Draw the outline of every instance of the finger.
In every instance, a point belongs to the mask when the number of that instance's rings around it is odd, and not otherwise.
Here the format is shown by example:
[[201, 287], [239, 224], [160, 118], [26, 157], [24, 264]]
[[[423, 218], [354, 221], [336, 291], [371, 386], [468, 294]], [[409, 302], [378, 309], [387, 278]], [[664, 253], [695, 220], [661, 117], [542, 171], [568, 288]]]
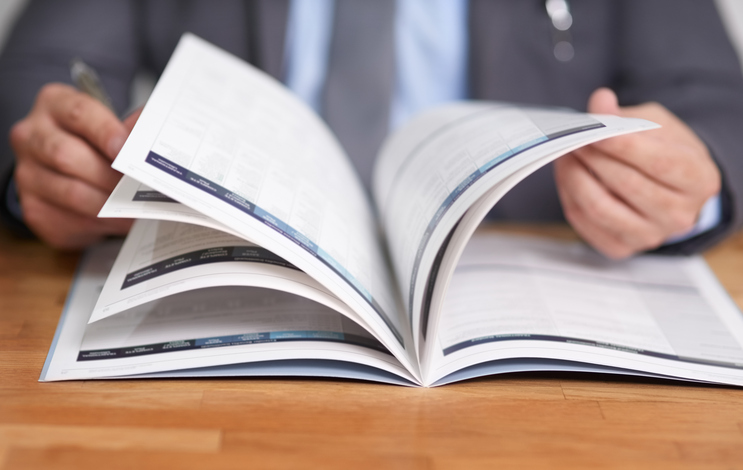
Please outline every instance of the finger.
[[667, 109], [658, 103], [654, 102], [647, 102], [639, 105], [629, 106], [619, 106], [617, 94], [612, 90], [606, 87], [602, 87], [595, 90], [589, 98], [587, 105], [587, 112], [597, 114], [619, 115], [625, 117], [632, 117], [646, 119], [657, 123], [664, 127], [668, 125], [680, 125], [684, 126], [686, 125]]
[[37, 236], [52, 246], [61, 249], [73, 250], [83, 248], [99, 240], [106, 235], [124, 235], [129, 229], [133, 221], [120, 219], [98, 219], [85, 217], [66, 211], [44, 201], [37, 197], [30, 195], [22, 199], [21, 203], [25, 222]]
[[599, 114], [620, 115], [620, 110], [616, 94], [610, 88], [599, 88], [592, 93], [589, 99], [587, 109], [589, 113]]
[[618, 238], [612, 233], [597, 225], [584, 214], [578, 210], [569, 210], [573, 200], [568, 197], [561, 199], [566, 214], [566, 218], [579, 236], [587, 243], [610, 259], [622, 259], [633, 255], [636, 251]]
[[625, 107], [621, 107], [620, 115], [625, 117], [645, 119], [657, 123], [663, 127], [643, 132], [643, 136], [669, 139], [690, 147], [699, 152], [704, 153], [708, 153], [707, 147], [698, 137], [685, 123], [663, 106], [658, 103], [653, 102], [649, 102], [638, 105]]
[[15, 175], [16, 182], [21, 198], [30, 193], [51, 204], [82, 216], [91, 217], [96, 217], [108, 197], [107, 193], [82, 181], [50, 170], [32, 160], [24, 160], [17, 165]]
[[698, 152], [690, 147], [671, 140], [658, 138], [641, 133], [615, 137], [595, 143], [589, 147], [606, 154], [633, 167], [650, 178], [672, 189], [688, 192], [688, 191], [705, 192], [709, 190], [708, 185], [699, 185], [698, 182], [714, 181], [716, 168], [709, 156]]
[[102, 190], [110, 193], [121, 178], [121, 174], [112, 169], [109, 162], [86, 142], [59, 128], [50, 120], [41, 118], [34, 121], [35, 125], [24, 142], [19, 145], [23, 148], [15, 149], [20, 156], [31, 156], [43, 165], [54, 171], [83, 181]]
[[[631, 252], [635, 252], [660, 245], [664, 239], [663, 232], [610, 193], [574, 155], [567, 155], [555, 163], [555, 175], [558, 191], [566, 217], [571, 223], [575, 220], [578, 225], [573, 227], [582, 235], [581, 229], [588, 221], [602, 232], [610, 235], [609, 239], [616, 239]], [[599, 240], [590, 240], [598, 249], [606, 245]], [[608, 256], [616, 256], [615, 252], [608, 252]]]
[[693, 227], [704, 200], [690, 197], [683, 193], [669, 188], [657, 182], [635, 168], [591, 148], [587, 148], [574, 152], [575, 156], [606, 188], [634, 210], [645, 218], [660, 226], [666, 234], [685, 232]]
[[120, 150], [128, 134], [124, 126], [110, 109], [93, 98], [68, 86], [59, 84], [52, 84], [44, 87], [40, 93], [39, 98], [49, 110], [54, 120], [66, 130], [83, 138], [112, 161]]
[[[588, 113], [609, 114], [646, 119], [661, 124], [662, 128], [631, 135], [612, 138], [593, 144], [592, 146], [626, 162], [652, 178], [677, 189], [685, 189], [691, 186], [708, 190], [719, 177], [715, 175], [716, 169], [706, 146], [687, 125], [662, 105], [652, 102], [626, 107], [620, 107], [615, 93], [607, 88], [599, 88], [593, 92], [588, 102]], [[709, 186], [690, 184], [690, 173], [710, 182]], [[713, 188], [707, 197], [720, 191]]]
[[131, 133], [143, 110], [143, 105], [133, 111], [127, 116], [124, 118], [123, 123], [128, 133]]

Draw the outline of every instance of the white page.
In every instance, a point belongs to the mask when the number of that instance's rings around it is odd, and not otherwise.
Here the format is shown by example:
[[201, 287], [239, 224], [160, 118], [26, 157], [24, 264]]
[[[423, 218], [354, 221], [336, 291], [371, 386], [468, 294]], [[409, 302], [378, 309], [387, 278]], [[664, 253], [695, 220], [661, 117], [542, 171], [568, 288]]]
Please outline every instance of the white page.
[[563, 372], [576, 373], [607, 374], [664, 379], [687, 380], [678, 378], [626, 369], [563, 360], [532, 358], [518, 358], [514, 359], [504, 359], [481, 363], [456, 371], [438, 380], [429, 386], [439, 386], [480, 377], [518, 372]]
[[[286, 358], [309, 359], [316, 355], [376, 365], [409, 376], [383, 346], [363, 328], [341, 314], [313, 301], [281, 291], [250, 287], [216, 287], [188, 291], [137, 307], [88, 325], [80, 346], [78, 365], [107, 369], [117, 358], [116, 365], [129, 365], [163, 361], [170, 362], [184, 358], [201, 362], [189, 367], [217, 364], [221, 356], [248, 353], [257, 360], [269, 360], [276, 357]], [[366, 354], [369, 358], [357, 358]]]
[[[390, 354], [381, 352], [364, 330], [309, 300], [278, 293], [272, 296], [242, 288], [222, 288], [186, 293], [193, 298], [174, 296], [89, 325], [88, 321], [97, 294], [101, 289], [121, 243], [114, 241], [93, 247], [86, 254], [77, 272], [39, 381], [49, 381], [116, 377], [201, 376], [311, 375], [354, 378], [391, 383], [390, 373], [410, 381], [412, 377]], [[134, 354], [129, 357], [119, 357], [121, 351], [99, 352], [97, 359], [79, 360], [81, 345], [113, 349], [124, 347]], [[280, 322], [266, 321], [265, 315], [282, 310], [288, 312], [308, 312], [312, 318], [289, 317]], [[238, 307], [249, 304], [256, 299], [268, 306], [267, 310], [248, 308], [244, 315], [239, 315]], [[212, 347], [195, 349], [198, 338]], [[196, 315], [198, 309], [209, 310], [213, 317]], [[147, 341], [167, 341], [171, 344], [166, 348]], [[361, 368], [355, 368], [348, 363], [361, 364]], [[236, 338], [223, 339], [225, 333]], [[345, 341], [346, 335], [351, 336], [351, 341]]]
[[138, 220], [132, 228], [113, 266], [90, 318], [91, 323], [132, 308], [164, 297], [196, 289], [221, 286], [244, 286], [278, 290], [311, 299], [339, 312], [357, 321], [362, 319], [319, 283], [284, 260], [260, 247], [235, 236], [205, 227], [176, 222], [152, 220]]
[[201, 213], [172, 199], [153, 189], [129, 177], [124, 175], [97, 216], [105, 218], [126, 218], [164, 220], [186, 223], [208, 227], [241, 237], [239, 233]]
[[339, 145], [322, 121], [303, 103], [266, 75], [227, 53], [191, 35], [184, 35], [128, 140], [113, 165], [119, 171], [214, 219], [295, 265], [325, 286], [352, 309], [364, 317], [370, 327], [405, 365], [415, 370], [414, 353], [405, 349], [411, 338], [395, 289], [391, 282], [372, 209], [361, 183]]
[[[647, 121], [610, 116], [590, 115], [564, 110], [518, 107], [500, 103], [460, 103], [435, 109], [415, 119], [389, 139], [383, 149], [374, 173], [374, 196], [381, 215], [400, 289], [409, 312], [416, 341], [422, 338], [421, 315], [423, 310], [427, 283], [439, 249], [470, 206], [508, 180], [508, 188], [541, 166], [576, 148], [609, 137], [659, 127]], [[449, 247], [458, 252], [467, 240], [463, 239], [458, 245]], [[491, 206], [503, 195], [498, 192], [498, 197], [487, 199]]]
[[[193, 346], [217, 346], [237, 341], [225, 338], [239, 336], [240, 342], [262, 342], [312, 338], [339, 339], [344, 335], [358, 338], [357, 342], [384, 352], [384, 347], [362, 328], [346, 317], [322, 305], [289, 293], [253, 287], [220, 286], [204, 289], [187, 291], [164, 300], [147, 304], [90, 324], [80, 347], [82, 359], [89, 359], [101, 356], [110, 357], [109, 351], [127, 349], [120, 356], [137, 355], [136, 349], [149, 345], [191, 341]], [[86, 354], [95, 351], [106, 351], [106, 354]], [[164, 349], [156, 353], [168, 352]]]
[[270, 361], [234, 364], [219, 366], [144, 374], [121, 377], [122, 378], [182, 378], [223, 377], [319, 377], [349, 379], [378, 382], [392, 385], [413, 386], [418, 384], [394, 374], [373, 367], [351, 362], [333, 360], [311, 359]]
[[446, 295], [436, 342], [436, 355], [432, 361], [434, 367], [426, 381], [430, 383], [463, 368], [497, 359], [534, 357], [577, 361], [703, 381], [743, 384], [743, 316], [716, 282], [701, 257], [677, 258], [647, 255], [619, 262], [608, 260], [581, 243], [569, 243], [480, 232], [472, 238], [463, 253]]

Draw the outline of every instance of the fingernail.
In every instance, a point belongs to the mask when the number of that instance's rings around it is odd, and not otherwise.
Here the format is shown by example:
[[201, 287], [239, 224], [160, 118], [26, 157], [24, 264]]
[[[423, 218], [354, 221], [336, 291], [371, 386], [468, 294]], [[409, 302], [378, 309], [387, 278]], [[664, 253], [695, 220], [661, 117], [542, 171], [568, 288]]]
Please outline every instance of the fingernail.
[[118, 154], [121, 150], [126, 140], [126, 136], [119, 135], [111, 138], [108, 143], [108, 154], [109, 158], [114, 159]]

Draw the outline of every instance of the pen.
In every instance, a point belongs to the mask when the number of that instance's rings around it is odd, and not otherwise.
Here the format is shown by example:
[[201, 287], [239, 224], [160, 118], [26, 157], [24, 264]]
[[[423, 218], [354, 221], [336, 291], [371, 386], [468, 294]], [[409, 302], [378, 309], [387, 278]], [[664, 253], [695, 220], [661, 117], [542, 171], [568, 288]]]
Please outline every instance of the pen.
[[97, 74], [93, 68], [89, 66], [79, 58], [74, 58], [70, 63], [70, 71], [72, 80], [74, 84], [78, 89], [99, 101], [115, 112], [110, 98], [108, 94], [105, 90]]

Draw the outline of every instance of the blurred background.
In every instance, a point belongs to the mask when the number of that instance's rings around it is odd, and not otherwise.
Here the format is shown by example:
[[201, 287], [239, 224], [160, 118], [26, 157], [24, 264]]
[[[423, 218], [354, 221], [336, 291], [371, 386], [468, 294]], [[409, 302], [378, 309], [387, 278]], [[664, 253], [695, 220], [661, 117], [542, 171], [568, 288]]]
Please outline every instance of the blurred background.
[[[743, 63], [743, 0], [716, 0], [719, 9], [729, 35], [739, 54]], [[0, 50], [1, 50], [16, 18], [21, 12], [28, 0], [0, 0]], [[135, 87], [143, 85], [139, 83], [135, 83]], [[136, 97], [139, 90], [135, 90], [134, 95]]]

